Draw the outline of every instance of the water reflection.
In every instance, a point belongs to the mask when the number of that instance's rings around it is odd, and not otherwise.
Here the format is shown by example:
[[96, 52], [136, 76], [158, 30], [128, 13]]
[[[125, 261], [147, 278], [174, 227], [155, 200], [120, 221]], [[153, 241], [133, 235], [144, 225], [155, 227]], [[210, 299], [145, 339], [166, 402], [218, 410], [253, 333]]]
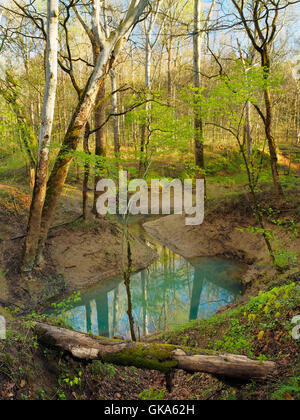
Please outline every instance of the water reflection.
[[[240, 280], [243, 268], [232, 261], [216, 258], [202, 258], [188, 262], [183, 258], [173, 253], [167, 248], [160, 245], [150, 238], [144, 236], [144, 240], [150, 241], [160, 255], [160, 259], [147, 269], [132, 275], [131, 283], [133, 306], [133, 313], [138, 337], [160, 330], [164, 330], [170, 327], [183, 324], [191, 320], [207, 318], [213, 315], [221, 308], [233, 302], [241, 296], [242, 290]], [[82, 298], [73, 309], [67, 312], [67, 320], [77, 331], [90, 332], [103, 336], [110, 337], [116, 336], [129, 337], [129, 331], [127, 311], [127, 297], [122, 278], [117, 278], [103, 282], [99, 285], [81, 293]]]

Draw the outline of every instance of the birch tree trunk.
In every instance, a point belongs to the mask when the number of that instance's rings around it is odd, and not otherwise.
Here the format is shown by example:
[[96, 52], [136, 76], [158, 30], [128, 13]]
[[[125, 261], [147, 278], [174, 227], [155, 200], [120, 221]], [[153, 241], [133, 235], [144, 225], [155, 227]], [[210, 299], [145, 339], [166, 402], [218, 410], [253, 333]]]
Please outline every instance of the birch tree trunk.
[[57, 70], [58, 40], [58, 0], [48, 0], [47, 21], [47, 43], [46, 66], [46, 85], [45, 89], [39, 143], [39, 153], [38, 160], [35, 183], [32, 200], [24, 249], [24, 252], [21, 270], [24, 274], [30, 273], [35, 262], [40, 232], [41, 216], [46, 194], [46, 190], [49, 166], [49, 157], [55, 104], [57, 81]]
[[[136, 23], [148, 4], [148, 0], [131, 0], [126, 16], [119, 25], [119, 27], [106, 39], [99, 22], [94, 22], [95, 29], [101, 49], [97, 63], [82, 93], [78, 104], [74, 113], [47, 185], [47, 193], [45, 203], [42, 214], [41, 229], [38, 252], [38, 261], [42, 258], [42, 254], [50, 226], [53, 219], [56, 207], [62, 192], [63, 187], [71, 164], [73, 159], [73, 153], [77, 148], [79, 141], [82, 136], [87, 122], [95, 106], [96, 98], [99, 90], [105, 81], [107, 75], [111, 68], [114, 61], [120, 50], [123, 41], [130, 30]], [[93, 0], [94, 6], [99, 8], [100, 4], [99, 0]], [[97, 14], [93, 12], [93, 20], [97, 19]]]

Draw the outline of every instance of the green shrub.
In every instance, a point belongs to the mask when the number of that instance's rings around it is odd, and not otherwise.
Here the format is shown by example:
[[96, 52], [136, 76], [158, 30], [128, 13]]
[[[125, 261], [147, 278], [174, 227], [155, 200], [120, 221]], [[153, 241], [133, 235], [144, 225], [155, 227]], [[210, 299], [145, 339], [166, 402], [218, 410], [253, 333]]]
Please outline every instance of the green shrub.
[[164, 392], [163, 390], [159, 390], [151, 388], [147, 389], [149, 390], [144, 390], [143, 392], [139, 394], [139, 398], [142, 400], [164, 400], [165, 397]]

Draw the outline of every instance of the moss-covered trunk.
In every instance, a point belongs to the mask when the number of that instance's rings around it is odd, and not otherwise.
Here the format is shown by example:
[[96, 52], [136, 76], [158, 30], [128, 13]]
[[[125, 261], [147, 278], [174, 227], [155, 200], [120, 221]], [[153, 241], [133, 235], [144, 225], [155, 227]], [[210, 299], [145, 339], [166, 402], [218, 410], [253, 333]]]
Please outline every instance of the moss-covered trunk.
[[276, 364], [272, 362], [261, 362], [256, 360], [252, 360], [244, 356], [226, 354], [224, 355], [218, 355], [211, 351], [194, 348], [180, 347], [171, 345], [148, 343], [138, 343], [125, 341], [113, 340], [101, 337], [95, 337], [58, 327], [52, 326], [46, 324], [36, 323], [37, 334], [40, 342], [48, 346], [54, 346], [62, 350], [70, 353], [76, 358], [84, 360], [99, 360], [120, 365], [161, 371], [167, 373], [174, 369], [181, 369], [192, 372], [202, 372], [211, 374], [237, 378], [247, 380], [253, 378], [264, 378], [275, 373], [276, 368]]
[[89, 157], [90, 155], [89, 144], [90, 130], [90, 126], [89, 122], [87, 122], [83, 141], [83, 148], [86, 155], [85, 159], [84, 168], [84, 175], [83, 182], [82, 195], [83, 219], [86, 220], [88, 219], [88, 185], [90, 173], [90, 161]]
[[[107, 74], [111, 67], [113, 60], [108, 57], [103, 67], [103, 71], [102, 76], [93, 83], [89, 81], [76, 109], [74, 113], [59, 153], [47, 185], [47, 192], [44, 206], [42, 216], [39, 246], [37, 260], [41, 261], [43, 251], [47, 237], [54, 215], [57, 204], [62, 192], [69, 170], [73, 158], [73, 154], [76, 150], [79, 142], [84, 133], [84, 129], [94, 107], [97, 93], [104, 82]], [[91, 88], [95, 83], [96, 87]]]
[[[97, 95], [96, 101], [96, 105], [94, 114], [94, 118], [95, 128], [99, 128], [95, 134], [95, 148], [96, 168], [96, 172], [94, 182], [94, 198], [92, 212], [93, 214], [97, 215], [97, 201], [101, 193], [97, 191], [97, 185], [101, 178], [103, 178], [102, 174], [103, 170], [103, 164], [102, 160], [106, 155], [106, 142], [105, 127], [104, 125], [106, 117], [105, 113], [106, 99], [106, 94], [105, 83], [103, 83], [100, 88]], [[100, 53], [100, 49], [93, 42], [93, 49], [94, 65], [97, 61]]]

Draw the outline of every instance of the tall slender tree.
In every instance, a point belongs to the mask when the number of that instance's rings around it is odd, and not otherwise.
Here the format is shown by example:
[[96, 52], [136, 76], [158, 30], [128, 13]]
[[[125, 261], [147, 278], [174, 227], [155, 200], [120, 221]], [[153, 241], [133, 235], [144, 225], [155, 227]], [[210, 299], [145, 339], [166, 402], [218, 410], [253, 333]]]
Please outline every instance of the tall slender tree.
[[24, 254], [22, 264], [22, 272], [25, 273], [31, 272], [34, 264], [39, 240], [41, 219], [43, 206], [45, 200], [49, 166], [51, 138], [54, 114], [55, 102], [56, 94], [58, 66], [57, 62], [58, 50], [58, 0], [48, 0], [47, 5], [47, 42], [46, 65], [46, 83], [44, 97], [44, 103], [42, 112], [39, 145], [39, 149], [38, 160], [35, 183], [30, 211], [26, 239], [25, 238]]
[[[251, 103], [247, 100], [245, 107], [245, 118], [244, 143], [247, 143], [248, 156], [248, 160], [250, 161], [252, 153], [252, 134], [251, 113]], [[247, 78], [247, 74], [249, 70], [253, 67], [254, 55], [256, 55], [252, 52], [247, 63], [243, 55], [243, 53], [239, 39], [237, 42], [241, 61], [243, 66], [243, 70], [245, 75], [245, 78]], [[250, 66], [249, 68], [247, 65], [248, 63]]]
[[100, 0], [93, 0], [93, 4], [92, 27], [96, 34], [96, 40], [100, 47], [100, 53], [96, 64], [81, 95], [76, 108], [73, 114], [71, 121], [47, 185], [47, 193], [42, 215], [41, 228], [37, 259], [41, 259], [47, 237], [55, 212], [56, 207], [61, 194], [71, 164], [73, 159], [73, 153], [77, 148], [79, 142], [83, 135], [86, 124], [94, 108], [99, 90], [105, 81], [107, 75], [111, 69], [112, 65], [129, 33], [136, 24], [146, 8], [149, 0], [131, 0], [126, 14], [117, 27], [107, 38], [103, 29], [100, 23], [100, 15], [99, 11], [101, 4]]
[[272, 100], [270, 85], [271, 71], [272, 62], [271, 57], [271, 49], [279, 30], [278, 23], [279, 23], [280, 11], [289, 3], [285, 0], [252, 0], [246, 3], [243, 1], [231, 0], [240, 17], [244, 29], [254, 48], [259, 54], [265, 82], [264, 93], [264, 100], [265, 108], [264, 112], [257, 104], [255, 107], [261, 117], [264, 124], [265, 132], [269, 147], [270, 159], [275, 193], [279, 196], [283, 194], [283, 190], [281, 184], [279, 175], [278, 164], [277, 146], [273, 130], [273, 122], [274, 108]]
[[[145, 82], [146, 98], [148, 99], [151, 91], [152, 85], [152, 60], [153, 50], [160, 34], [158, 34], [153, 38], [153, 32], [154, 26], [157, 20], [159, 9], [159, 0], [156, 0], [155, 6], [143, 24], [144, 29], [145, 41]], [[140, 162], [139, 163], [139, 175], [141, 176], [145, 172], [145, 168], [147, 164], [146, 161], [147, 146], [150, 138], [151, 132], [151, 103], [147, 102], [145, 106], [145, 119], [142, 125], [141, 130]]]
[[[213, 0], [206, 18], [203, 17], [202, 3], [201, 0], [194, 0], [194, 24], [193, 47], [193, 74], [194, 86], [198, 91], [201, 87], [201, 73], [202, 51], [203, 40], [208, 27], [211, 16], [216, 4], [216, 0]], [[201, 110], [197, 100], [197, 90], [195, 96], [194, 134], [195, 156], [195, 163], [197, 170], [197, 175], [202, 177], [205, 168], [204, 155], [204, 143], [203, 122], [201, 114]], [[198, 173], [200, 169], [202, 173]]]

